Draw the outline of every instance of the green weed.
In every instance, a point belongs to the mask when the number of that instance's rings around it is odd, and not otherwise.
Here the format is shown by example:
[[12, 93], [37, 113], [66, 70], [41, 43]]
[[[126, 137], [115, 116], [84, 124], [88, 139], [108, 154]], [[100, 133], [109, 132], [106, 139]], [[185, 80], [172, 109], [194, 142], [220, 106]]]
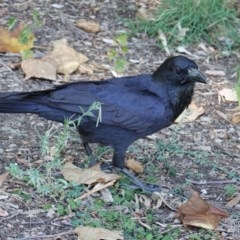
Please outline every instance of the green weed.
[[121, 73], [125, 70], [126, 67], [128, 62], [127, 63], [126, 55], [128, 51], [127, 43], [128, 39], [128, 37], [126, 33], [121, 33], [117, 35], [116, 35], [114, 39], [117, 44], [117, 46], [110, 49], [107, 53], [109, 59], [114, 62], [115, 67], [114, 68], [116, 72]]
[[[135, 34], [141, 32], [146, 32], [151, 37], [157, 37], [160, 31], [166, 35], [169, 45], [175, 46], [181, 43], [188, 43], [192, 44], [201, 41], [205, 41], [219, 48], [224, 41], [224, 48], [231, 49], [234, 47], [239, 47], [240, 43], [237, 25], [238, 20], [236, 11], [232, 8], [228, 7], [225, 0], [184, 0], [180, 1], [170, 0], [163, 0], [156, 12], [156, 16], [154, 20], [144, 20], [140, 19], [129, 23], [131, 33]], [[183, 34], [183, 29], [187, 33]]]
[[[41, 22], [39, 17], [39, 13], [38, 12], [34, 10], [31, 15], [32, 15], [32, 17], [31, 21], [27, 24], [23, 26], [20, 25], [18, 25], [22, 27], [18, 36], [18, 41], [22, 44], [26, 45], [32, 43], [34, 39], [34, 33], [33, 35], [34, 29], [41, 27]], [[13, 18], [9, 18], [8, 23], [8, 31], [10, 31], [14, 28], [16, 27], [18, 21], [16, 17], [11, 17]], [[32, 57], [32, 51], [30, 50], [25, 50], [21, 52], [22, 58], [25, 59]]]
[[[42, 196], [50, 196], [54, 199], [56, 197], [63, 199], [65, 196], [65, 190], [69, 188], [73, 188], [77, 185], [68, 182], [62, 178], [55, 178], [53, 173], [58, 172], [63, 163], [63, 160], [61, 154], [70, 136], [70, 129], [74, 126], [76, 127], [81, 121], [85, 117], [97, 117], [96, 126], [101, 120], [101, 104], [97, 102], [94, 102], [87, 111], [81, 110], [83, 114], [76, 120], [66, 119], [63, 129], [59, 130], [60, 129], [54, 130], [51, 128], [42, 135], [37, 132], [39, 136], [40, 140], [41, 152], [42, 157], [47, 159], [40, 167], [36, 168], [32, 166], [29, 161], [29, 168], [25, 170], [21, 169], [17, 164], [10, 164], [8, 168], [7, 168], [11, 175], [19, 179], [27, 181], [29, 185], [34, 187]], [[49, 143], [51, 138], [51, 144]]]
[[232, 184], [229, 184], [225, 186], [224, 191], [225, 189], [225, 195], [228, 197], [226, 198], [231, 198], [236, 194], [237, 190], [236, 186]]

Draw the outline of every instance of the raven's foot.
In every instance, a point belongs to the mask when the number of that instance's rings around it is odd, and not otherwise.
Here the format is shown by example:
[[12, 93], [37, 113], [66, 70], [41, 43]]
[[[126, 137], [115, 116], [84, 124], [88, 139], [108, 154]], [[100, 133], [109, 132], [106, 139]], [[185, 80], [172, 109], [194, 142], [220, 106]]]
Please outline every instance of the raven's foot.
[[114, 168], [115, 169], [119, 172], [119, 171], [121, 172], [129, 178], [134, 184], [133, 188], [136, 189], [140, 188], [143, 192], [150, 193], [157, 192], [155, 191], [160, 191], [161, 189], [159, 185], [152, 184], [148, 183], [146, 183], [142, 181], [127, 169], [125, 168], [118, 168], [113, 166], [113, 165], [106, 163], [101, 163], [101, 170], [105, 172], [112, 172]]
[[137, 177], [131, 173], [128, 169], [125, 168], [121, 169], [118, 168], [121, 172], [125, 174], [137, 187], [138, 188], [139, 188], [144, 192], [148, 193], [152, 193], [157, 191], [157, 192], [161, 191], [161, 187], [158, 185], [147, 183], [146, 183], [142, 181]]

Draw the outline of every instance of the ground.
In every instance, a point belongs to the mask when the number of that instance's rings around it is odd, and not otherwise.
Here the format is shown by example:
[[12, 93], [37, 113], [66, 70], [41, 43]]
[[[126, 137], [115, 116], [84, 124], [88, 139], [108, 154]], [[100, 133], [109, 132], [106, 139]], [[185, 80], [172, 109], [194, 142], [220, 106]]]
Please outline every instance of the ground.
[[[226, 206], [229, 200], [239, 195], [240, 173], [240, 125], [233, 124], [222, 117], [221, 113], [226, 115], [231, 114], [237, 109], [237, 103], [219, 101], [218, 91], [224, 87], [233, 87], [236, 82], [236, 77], [234, 69], [239, 61], [239, 55], [234, 53], [228, 57], [223, 57], [220, 51], [205, 52], [197, 45], [186, 48], [193, 54], [189, 57], [196, 61], [204, 74], [209, 70], [223, 71], [226, 75], [220, 76], [206, 75], [210, 81], [208, 85], [197, 85], [194, 97], [196, 104], [204, 108], [205, 113], [193, 122], [176, 124], [144, 140], [139, 140], [129, 149], [128, 157], [138, 159], [147, 167], [140, 177], [147, 180], [155, 178], [156, 182], [164, 187], [164, 194], [169, 204], [176, 207], [187, 199], [189, 195], [185, 193], [185, 187], [196, 190], [201, 193], [203, 198], [229, 213], [229, 217], [220, 222], [215, 238], [207, 238], [205, 233], [201, 236], [198, 228], [184, 228], [175, 217], [175, 213], [164, 205], [154, 213], [159, 223], [159, 235], [168, 231], [166, 226], [180, 227], [180, 233], [177, 238], [172, 237], [167, 239], [214, 239], [218, 237], [222, 239], [238, 239], [240, 223], [240, 204], [230, 207]], [[106, 52], [109, 47], [109, 41], [116, 33], [127, 31], [123, 19], [134, 17], [136, 8], [135, 1], [129, 1], [125, 3], [121, 1], [57, 1], [57, 5], [52, 5], [52, 1], [43, 1], [25, 2], [20, 0], [15, 2], [5, 0], [0, 2], [1, 9], [8, 9], [1, 15], [0, 24], [6, 26], [7, 21], [10, 16], [27, 23], [33, 10], [38, 11], [43, 25], [36, 32], [36, 53], [41, 55], [49, 51], [50, 42], [62, 38], [66, 38], [72, 47], [89, 57], [89, 62], [109, 65], [108, 69], [90, 74], [81, 74], [77, 73], [70, 76], [71, 81], [88, 79], [95, 80], [112, 77], [113, 64], [109, 59]], [[0, 239], [78, 239], [73, 231], [74, 227], [71, 221], [74, 212], [64, 216], [49, 216], [43, 206], [49, 202], [56, 204], [50, 198], [38, 195], [34, 189], [25, 182], [9, 176], [0, 189], [0, 208], [8, 212], [8, 216], [0, 218], [1, 227]], [[10, 163], [25, 162], [34, 163], [41, 160], [40, 143], [36, 129], [41, 134], [52, 126], [51, 122], [29, 114], [0, 114], [1, 121], [0, 126], [1, 135], [0, 140], [0, 174], [5, 172]], [[158, 47], [156, 40], [150, 39], [143, 33], [128, 39], [128, 52], [126, 57], [129, 63], [123, 75], [133, 75], [141, 73], [151, 73], [166, 57], [164, 50]], [[20, 56], [16, 54], [0, 54], [0, 69], [1, 91], [27, 91], [52, 87], [53, 82], [44, 80], [24, 80], [24, 75], [20, 69], [13, 70], [8, 67], [9, 63], [20, 62]], [[75, 27], [75, 21], [82, 18], [95, 20], [101, 24], [101, 30], [98, 34], [86, 33]], [[62, 155], [75, 161], [86, 160], [83, 149], [78, 143], [69, 141]], [[83, 206], [90, 205], [94, 198], [102, 198], [99, 194], [83, 202]], [[113, 194], [118, 190], [124, 192], [125, 185], [119, 185], [117, 190], [112, 187]], [[103, 154], [103, 159], [111, 159], [109, 152]], [[195, 233], [199, 234], [200, 238], [189, 238]], [[88, 212], [93, 219], [97, 213], [93, 212]], [[26, 200], [22, 193], [31, 197]], [[59, 76], [59, 81], [65, 78]], [[54, 124], [55, 128], [61, 126]], [[150, 239], [163, 239], [155, 237]], [[172, 168], [175, 173], [171, 173]]]

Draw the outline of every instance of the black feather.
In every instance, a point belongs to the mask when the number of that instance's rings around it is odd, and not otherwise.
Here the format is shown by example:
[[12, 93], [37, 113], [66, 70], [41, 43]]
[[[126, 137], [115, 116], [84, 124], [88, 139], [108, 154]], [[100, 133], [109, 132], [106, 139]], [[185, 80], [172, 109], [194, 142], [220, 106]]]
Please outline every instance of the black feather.
[[47, 90], [41, 91], [18, 93], [0, 93], [0, 113], [33, 113], [50, 120], [62, 122], [67, 118], [78, 117], [82, 115], [81, 109], [87, 110], [92, 103], [97, 101], [102, 104], [102, 119], [98, 126], [96, 126], [97, 119], [92, 117], [85, 118], [78, 127], [78, 131], [85, 143], [97, 142], [113, 146], [114, 150], [113, 165], [122, 168], [124, 167], [124, 158], [127, 147], [136, 140], [160, 130], [170, 125], [182, 112], [190, 103], [193, 95], [195, 82], [206, 82], [204, 76], [197, 70], [198, 68], [194, 61], [182, 56], [168, 58], [152, 75], [147, 74], [106, 80], [97, 82], [84, 81], [67, 84]]

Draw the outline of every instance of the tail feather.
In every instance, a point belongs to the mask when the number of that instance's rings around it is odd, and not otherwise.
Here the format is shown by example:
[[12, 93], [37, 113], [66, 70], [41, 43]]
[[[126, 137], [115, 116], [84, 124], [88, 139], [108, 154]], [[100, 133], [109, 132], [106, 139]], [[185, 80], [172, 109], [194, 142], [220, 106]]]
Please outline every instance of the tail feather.
[[72, 118], [75, 113], [60, 109], [53, 107], [55, 106], [50, 106], [48, 101], [49, 101], [48, 95], [50, 92], [50, 90], [43, 90], [45, 91], [25, 92], [6, 92], [0, 93], [0, 113], [31, 113], [36, 114], [46, 119], [63, 123], [66, 118]]
[[39, 107], [39, 103], [38, 103], [34, 101], [29, 98], [30, 93], [20, 93], [16, 92], [14, 93], [10, 93], [4, 92], [6, 93], [0, 93], [0, 112], [3, 113], [35, 113], [38, 111]]

